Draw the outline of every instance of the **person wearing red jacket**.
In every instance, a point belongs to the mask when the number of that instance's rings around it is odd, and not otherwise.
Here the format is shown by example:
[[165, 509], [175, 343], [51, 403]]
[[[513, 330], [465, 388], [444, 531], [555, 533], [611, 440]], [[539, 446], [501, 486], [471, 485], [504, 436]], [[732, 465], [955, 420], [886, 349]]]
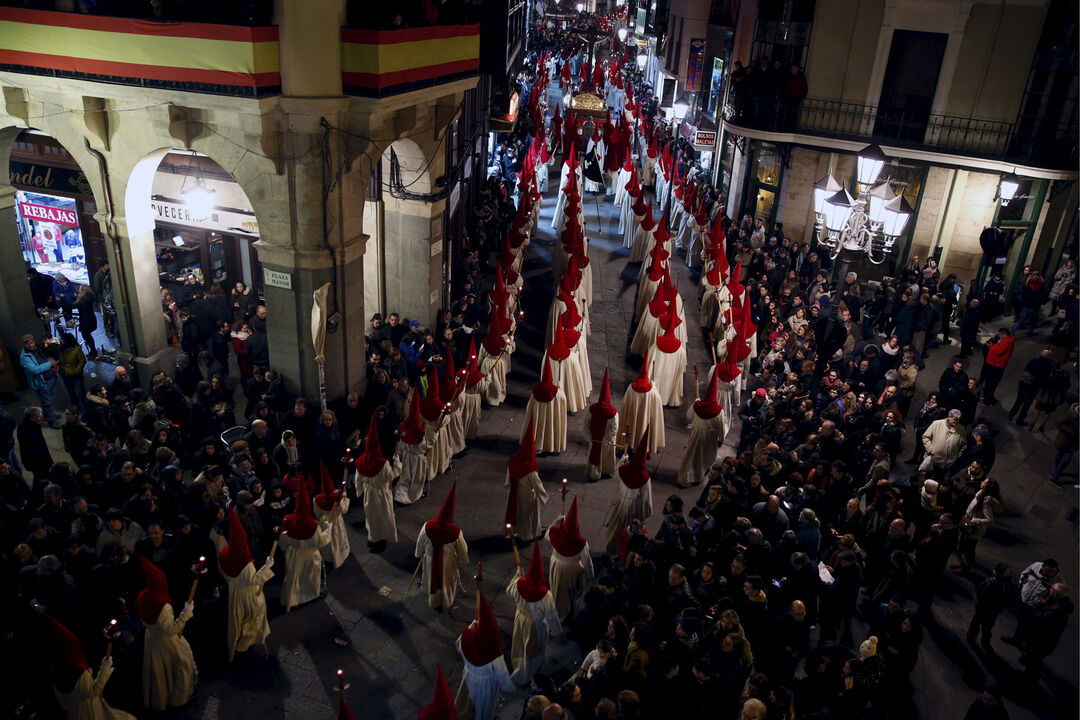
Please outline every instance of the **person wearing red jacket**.
[[983, 386], [983, 401], [985, 405], [991, 406], [997, 403], [994, 393], [1003, 376], [1004, 372], [1013, 352], [1014, 346], [1014, 338], [1012, 332], [1006, 328], [1000, 328], [995, 337], [990, 339], [987, 344], [987, 351], [980, 379]]

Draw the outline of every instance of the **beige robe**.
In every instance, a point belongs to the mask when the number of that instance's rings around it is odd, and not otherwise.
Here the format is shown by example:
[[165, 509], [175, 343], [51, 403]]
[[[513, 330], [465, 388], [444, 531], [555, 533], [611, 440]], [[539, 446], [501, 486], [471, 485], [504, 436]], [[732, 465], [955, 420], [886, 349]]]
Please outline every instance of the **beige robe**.
[[[631, 252], [628, 262], [636, 262], [644, 264], [649, 252], [655, 244], [655, 231], [656, 227], [655, 223], [652, 230], [645, 230], [640, 221], [636, 223], [636, 229], [632, 237], [631, 246]], [[641, 216], [642, 221], [645, 216]]]
[[557, 615], [563, 621], [571, 614], [578, 599], [583, 596], [586, 584], [594, 580], [594, 570], [588, 544], [587, 542], [582, 551], [573, 557], [565, 557], [553, 549], [548, 563], [550, 589], [554, 599]]
[[253, 563], [248, 563], [235, 579], [224, 574], [229, 593], [228, 622], [228, 661], [232, 662], [235, 652], [244, 652], [256, 645], [263, 645], [270, 632], [266, 611], [266, 604], [262, 586], [274, 576], [271, 568], [264, 564], [257, 572]]
[[462, 422], [464, 430], [465, 440], [477, 439], [479, 432], [479, 424], [481, 415], [482, 399], [490, 383], [486, 376], [471, 388], [466, 388], [461, 396], [462, 410]]
[[554, 599], [550, 591], [538, 602], [529, 602], [518, 593], [517, 582], [522, 573], [518, 569], [507, 587], [507, 593], [516, 603], [511, 652], [511, 660], [514, 670], [510, 679], [518, 686], [528, 685], [542, 665], [546, 655], [546, 648], [551, 638], [562, 633], [562, 628], [555, 606]]
[[103, 698], [104, 688], [113, 671], [112, 667], [98, 671], [96, 679], [88, 669], [82, 673], [69, 693], [62, 693], [54, 688], [57, 700], [68, 720], [138, 720], [135, 716], [124, 711], [115, 709], [108, 705]]
[[[463, 661], [464, 669], [462, 680], [455, 698], [455, 704], [460, 720], [494, 720], [499, 693], [513, 693], [516, 689], [510, 678], [504, 657], [500, 656], [482, 666], [472, 665], [461, 650], [461, 635], [454, 643]], [[475, 620], [470, 627], [475, 627]]]
[[635, 490], [629, 488], [620, 481], [618, 485], [619, 494], [611, 513], [607, 528], [607, 539], [606, 552], [613, 555], [617, 554], [619, 538], [624, 530], [630, 525], [633, 520], [645, 520], [652, 515], [651, 480], [645, 483], [641, 488]]
[[[620, 425], [618, 411], [614, 416], [607, 422], [601, 442], [601, 454], [599, 466], [589, 463], [589, 447], [586, 448], [586, 474], [590, 479], [597, 480], [604, 476], [609, 476], [616, 470], [617, 452], [616, 443], [624, 441], [618, 435]], [[583, 416], [583, 424], [586, 437], [591, 447], [591, 422], [592, 416], [590, 412], [586, 412]]]
[[682, 342], [676, 351], [670, 353], [660, 350], [654, 343], [648, 357], [650, 364], [649, 374], [654, 386], [658, 389], [664, 405], [671, 407], [678, 407], [682, 405], [684, 380], [687, 361], [686, 356], [686, 344]]
[[479, 352], [480, 371], [490, 379], [485, 396], [488, 402], [493, 408], [505, 401], [507, 393], [507, 382], [506, 377], [510, 370], [510, 356], [514, 350], [514, 345], [512, 341], [498, 357], [489, 355], [487, 349], [482, 346]]
[[421, 421], [425, 431], [425, 444], [429, 447], [426, 453], [430, 471], [433, 476], [445, 472], [450, 463], [451, 457], [450, 448], [445, 430], [446, 423], [445, 416], [441, 414], [435, 420], [430, 421], [422, 417]]
[[[575, 349], [571, 349], [570, 353], [565, 360], [550, 360], [553, 380], [566, 399], [567, 412], [575, 413], [588, 405], [589, 390], [586, 380], [587, 368], [582, 366], [582, 355]], [[547, 351], [544, 352], [543, 360], [548, 361]]]
[[534, 420], [534, 427], [536, 448], [537, 452], [546, 452], [561, 453], [566, 449], [567, 429], [567, 404], [565, 395], [560, 387], [551, 401], [545, 402], [539, 401], [530, 393], [525, 416], [522, 421], [522, 427], [519, 437], [523, 437], [529, 424], [530, 419]]
[[[335, 569], [344, 564], [350, 554], [351, 549], [343, 517], [347, 514], [350, 507], [350, 500], [346, 494], [339, 501], [340, 507], [335, 514], [333, 522], [330, 526], [330, 543], [322, 549], [322, 556], [325, 561], [331, 562]], [[319, 523], [328, 522], [332, 510], [324, 510], [316, 503], [314, 509], [314, 514]]]
[[[549, 496], [537, 472], [533, 471], [527, 474], [518, 480], [517, 491], [516, 514], [513, 531], [516, 536], [526, 541], [533, 540], [541, 534], [541, 514], [543, 506], [547, 503]], [[510, 488], [509, 470], [507, 471], [505, 483], [505, 487]]]
[[429, 607], [436, 608], [441, 607], [448, 608], [453, 605], [458, 590], [462, 588], [459, 570], [460, 566], [469, 566], [468, 547], [461, 532], [457, 539], [443, 547], [443, 561], [442, 590], [434, 593], [428, 592], [431, 582], [431, 569], [433, 546], [426, 533], [426, 526], [421, 526], [416, 545], [414, 557], [422, 559], [422, 568], [421, 581], [424, 592], [428, 594]]
[[425, 485], [433, 479], [435, 474], [432, 470], [427, 457], [429, 446], [423, 439], [419, 444], [410, 444], [402, 441], [398, 443], [397, 455], [400, 468], [400, 474], [394, 488], [394, 500], [405, 505], [409, 505], [421, 499]]
[[676, 482], [681, 487], [688, 487], [701, 481], [717, 457], [719, 443], [723, 442], [726, 432], [725, 411], [712, 418], [707, 420], [700, 417], [691, 405], [686, 416], [691, 426], [691, 434], [677, 476]]
[[286, 532], [281, 534], [279, 544], [284, 553], [286, 569], [281, 592], [281, 603], [287, 613], [293, 608], [316, 599], [324, 592], [324, 570], [321, 549], [330, 543], [329, 527], [320, 526], [310, 538], [300, 540], [290, 537]]
[[142, 675], [143, 707], [158, 712], [163, 712], [169, 707], [180, 707], [189, 701], [194, 692], [197, 672], [191, 648], [182, 634], [185, 624], [193, 615], [193, 609], [186, 604], [178, 618], [174, 618], [172, 604], [167, 604], [162, 609], [154, 625], [146, 625], [144, 640], [143, 671]]
[[665, 442], [663, 407], [663, 400], [654, 382], [648, 393], [640, 393], [633, 388], [632, 384], [627, 387], [619, 411], [620, 421], [624, 438], [619, 441], [620, 445], [625, 442], [628, 451], [635, 448], [646, 428], [650, 428], [649, 445], [649, 452], [653, 453], [664, 446]]
[[400, 466], [385, 461], [376, 476], [368, 477], [356, 471], [354, 479], [356, 494], [362, 497], [369, 543], [384, 541], [397, 542], [396, 519], [393, 504], [394, 500], [393, 489], [394, 482], [400, 473]]

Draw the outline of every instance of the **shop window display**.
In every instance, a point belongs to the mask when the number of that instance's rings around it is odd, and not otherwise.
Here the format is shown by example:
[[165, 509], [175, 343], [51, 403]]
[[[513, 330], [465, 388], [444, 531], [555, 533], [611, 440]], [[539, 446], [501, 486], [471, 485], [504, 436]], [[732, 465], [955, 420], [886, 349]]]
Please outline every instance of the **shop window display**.
[[75, 199], [18, 190], [16, 194], [16, 213], [23, 255], [28, 267], [33, 267], [43, 274], [54, 276], [61, 271], [71, 281], [80, 285], [90, 284], [82, 233], [78, 223], [78, 213]]

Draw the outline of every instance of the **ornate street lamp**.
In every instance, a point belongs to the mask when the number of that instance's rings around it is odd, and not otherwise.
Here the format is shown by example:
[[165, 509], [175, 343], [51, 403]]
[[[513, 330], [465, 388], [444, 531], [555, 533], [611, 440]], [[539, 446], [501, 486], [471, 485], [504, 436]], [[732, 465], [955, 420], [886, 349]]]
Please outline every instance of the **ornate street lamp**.
[[1020, 182], [1020, 178], [1014, 173], [1010, 172], [1002, 177], [1000, 181], [1000, 197], [1002, 206], [1007, 205], [1016, 195]]
[[888, 159], [879, 146], [871, 144], [859, 152], [857, 162], [857, 182], [862, 187], [872, 186], [877, 180], [885, 163]]

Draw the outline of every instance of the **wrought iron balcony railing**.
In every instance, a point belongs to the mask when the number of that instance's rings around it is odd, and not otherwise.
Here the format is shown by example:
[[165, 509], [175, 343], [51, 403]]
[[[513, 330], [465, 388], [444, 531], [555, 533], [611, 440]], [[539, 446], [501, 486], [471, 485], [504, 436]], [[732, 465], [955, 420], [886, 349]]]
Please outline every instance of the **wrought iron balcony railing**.
[[889, 111], [873, 106], [810, 98], [798, 102], [735, 98], [725, 109], [725, 118], [733, 125], [762, 130], [866, 141], [928, 151], [976, 157], [1057, 169], [1076, 169], [1078, 154], [1076, 117], [1030, 129], [1017, 123], [928, 113]]

